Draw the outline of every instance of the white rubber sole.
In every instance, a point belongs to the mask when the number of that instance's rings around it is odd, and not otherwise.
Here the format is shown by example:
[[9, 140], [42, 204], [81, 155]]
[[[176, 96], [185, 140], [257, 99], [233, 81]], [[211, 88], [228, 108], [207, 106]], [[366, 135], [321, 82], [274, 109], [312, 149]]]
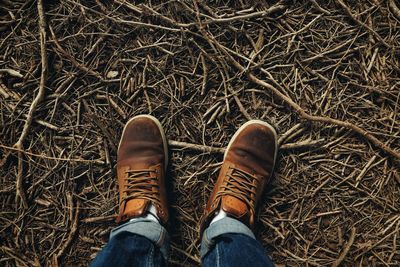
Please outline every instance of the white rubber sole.
[[278, 149], [278, 137], [275, 129], [269, 123], [259, 120], [250, 120], [242, 125], [235, 133], [228, 144], [228, 145], [226, 148], [224, 155], [224, 160], [232, 144], [240, 133], [243, 130], [248, 126], [252, 124], [260, 124], [266, 127], [272, 131], [274, 136], [275, 142], [274, 164], [273, 168], [274, 170], [277, 155]]
[[162, 126], [159, 120], [153, 116], [149, 115], [137, 115], [128, 120], [128, 122], [126, 123], [122, 133], [120, 141], [118, 146], [118, 150], [119, 150], [122, 140], [122, 136], [124, 136], [125, 132], [126, 129], [130, 122], [131, 122], [136, 119], [141, 118], [147, 118], [152, 120], [158, 127], [162, 137], [163, 143], [164, 152], [165, 158], [165, 162], [164, 166], [165, 170], [167, 169], [168, 161], [168, 151], [167, 140]]

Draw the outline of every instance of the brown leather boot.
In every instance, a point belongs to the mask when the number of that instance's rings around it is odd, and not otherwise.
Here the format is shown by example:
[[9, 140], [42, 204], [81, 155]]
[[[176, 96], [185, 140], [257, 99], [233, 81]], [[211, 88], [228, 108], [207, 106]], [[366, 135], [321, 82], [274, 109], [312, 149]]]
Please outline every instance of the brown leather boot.
[[123, 222], [136, 217], [140, 217], [146, 215], [151, 203], [156, 208], [158, 217], [161, 223], [166, 224], [168, 220], [168, 213], [167, 200], [165, 186], [165, 172], [168, 161], [168, 156], [167, 143], [163, 129], [159, 121], [155, 118], [149, 115], [140, 115], [134, 117], [128, 121], [124, 128], [118, 150], [117, 161], [117, 170], [120, 198], [120, 204], [119, 215], [117, 218], [117, 223]]
[[254, 224], [256, 207], [265, 186], [271, 178], [276, 158], [277, 150], [277, 135], [273, 127], [265, 122], [257, 120], [251, 120], [239, 128], [232, 138], [225, 152], [223, 164], [220, 169], [219, 176], [205, 210], [201, 223], [201, 235], [217, 212], [222, 209], [230, 217], [236, 218], [252, 228]]

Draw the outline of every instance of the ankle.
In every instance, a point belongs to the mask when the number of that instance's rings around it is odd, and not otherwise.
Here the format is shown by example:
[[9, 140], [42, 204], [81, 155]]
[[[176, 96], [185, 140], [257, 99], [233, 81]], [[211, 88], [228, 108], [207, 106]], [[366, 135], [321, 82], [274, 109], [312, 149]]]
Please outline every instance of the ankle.
[[146, 212], [143, 216], [133, 218], [128, 221], [133, 222], [138, 220], [145, 219], [151, 220], [155, 222], [160, 223], [160, 219], [157, 214], [157, 210], [155, 206], [152, 204], [150, 204]]
[[216, 222], [224, 218], [228, 217], [227, 213], [224, 210], [220, 209], [220, 210], [216, 212], [214, 218], [211, 220], [210, 225], [211, 225]]

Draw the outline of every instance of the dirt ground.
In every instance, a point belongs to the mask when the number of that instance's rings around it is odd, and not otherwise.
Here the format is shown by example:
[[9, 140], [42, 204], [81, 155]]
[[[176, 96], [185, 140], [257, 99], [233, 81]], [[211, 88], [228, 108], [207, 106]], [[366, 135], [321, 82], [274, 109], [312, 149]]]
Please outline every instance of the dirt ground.
[[400, 179], [399, 170], [400, 148], [400, 2], [396, 0], [227, 1], [156, 1], [0, 0], [0, 266], [86, 266], [107, 242], [110, 229], [116, 226], [114, 220], [118, 205], [115, 167], [117, 147], [124, 123], [136, 114], [152, 114], [162, 122], [170, 142], [171, 161], [168, 175], [171, 215], [169, 230], [172, 242], [170, 264], [174, 266], [196, 266], [200, 265], [198, 222], [217, 176], [224, 149], [235, 130], [249, 119], [262, 119], [274, 125], [278, 131], [280, 149], [276, 173], [261, 204], [256, 234], [277, 266], [400, 266]]

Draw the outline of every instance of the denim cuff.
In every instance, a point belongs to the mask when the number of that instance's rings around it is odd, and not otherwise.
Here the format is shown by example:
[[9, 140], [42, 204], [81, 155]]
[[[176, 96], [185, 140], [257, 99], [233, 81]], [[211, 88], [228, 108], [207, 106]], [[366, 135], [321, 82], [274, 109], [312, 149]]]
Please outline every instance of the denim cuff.
[[165, 260], [168, 261], [169, 251], [169, 236], [165, 228], [160, 224], [152, 220], [147, 219], [143, 218], [139, 218], [132, 221], [128, 221], [128, 222], [117, 227], [112, 230], [110, 234], [110, 240], [114, 236], [118, 234], [123, 232], [127, 232], [139, 235], [144, 237], [148, 239], [153, 242], [156, 246], [160, 248], [160, 250], [163, 255]]
[[254, 239], [256, 239], [252, 231], [244, 224], [238, 220], [230, 217], [226, 217], [211, 224], [210, 224], [208, 228], [204, 231], [201, 244], [200, 254], [202, 259], [214, 246], [216, 241], [213, 239], [223, 234], [230, 233], [234, 233], [243, 234], [248, 236]]

